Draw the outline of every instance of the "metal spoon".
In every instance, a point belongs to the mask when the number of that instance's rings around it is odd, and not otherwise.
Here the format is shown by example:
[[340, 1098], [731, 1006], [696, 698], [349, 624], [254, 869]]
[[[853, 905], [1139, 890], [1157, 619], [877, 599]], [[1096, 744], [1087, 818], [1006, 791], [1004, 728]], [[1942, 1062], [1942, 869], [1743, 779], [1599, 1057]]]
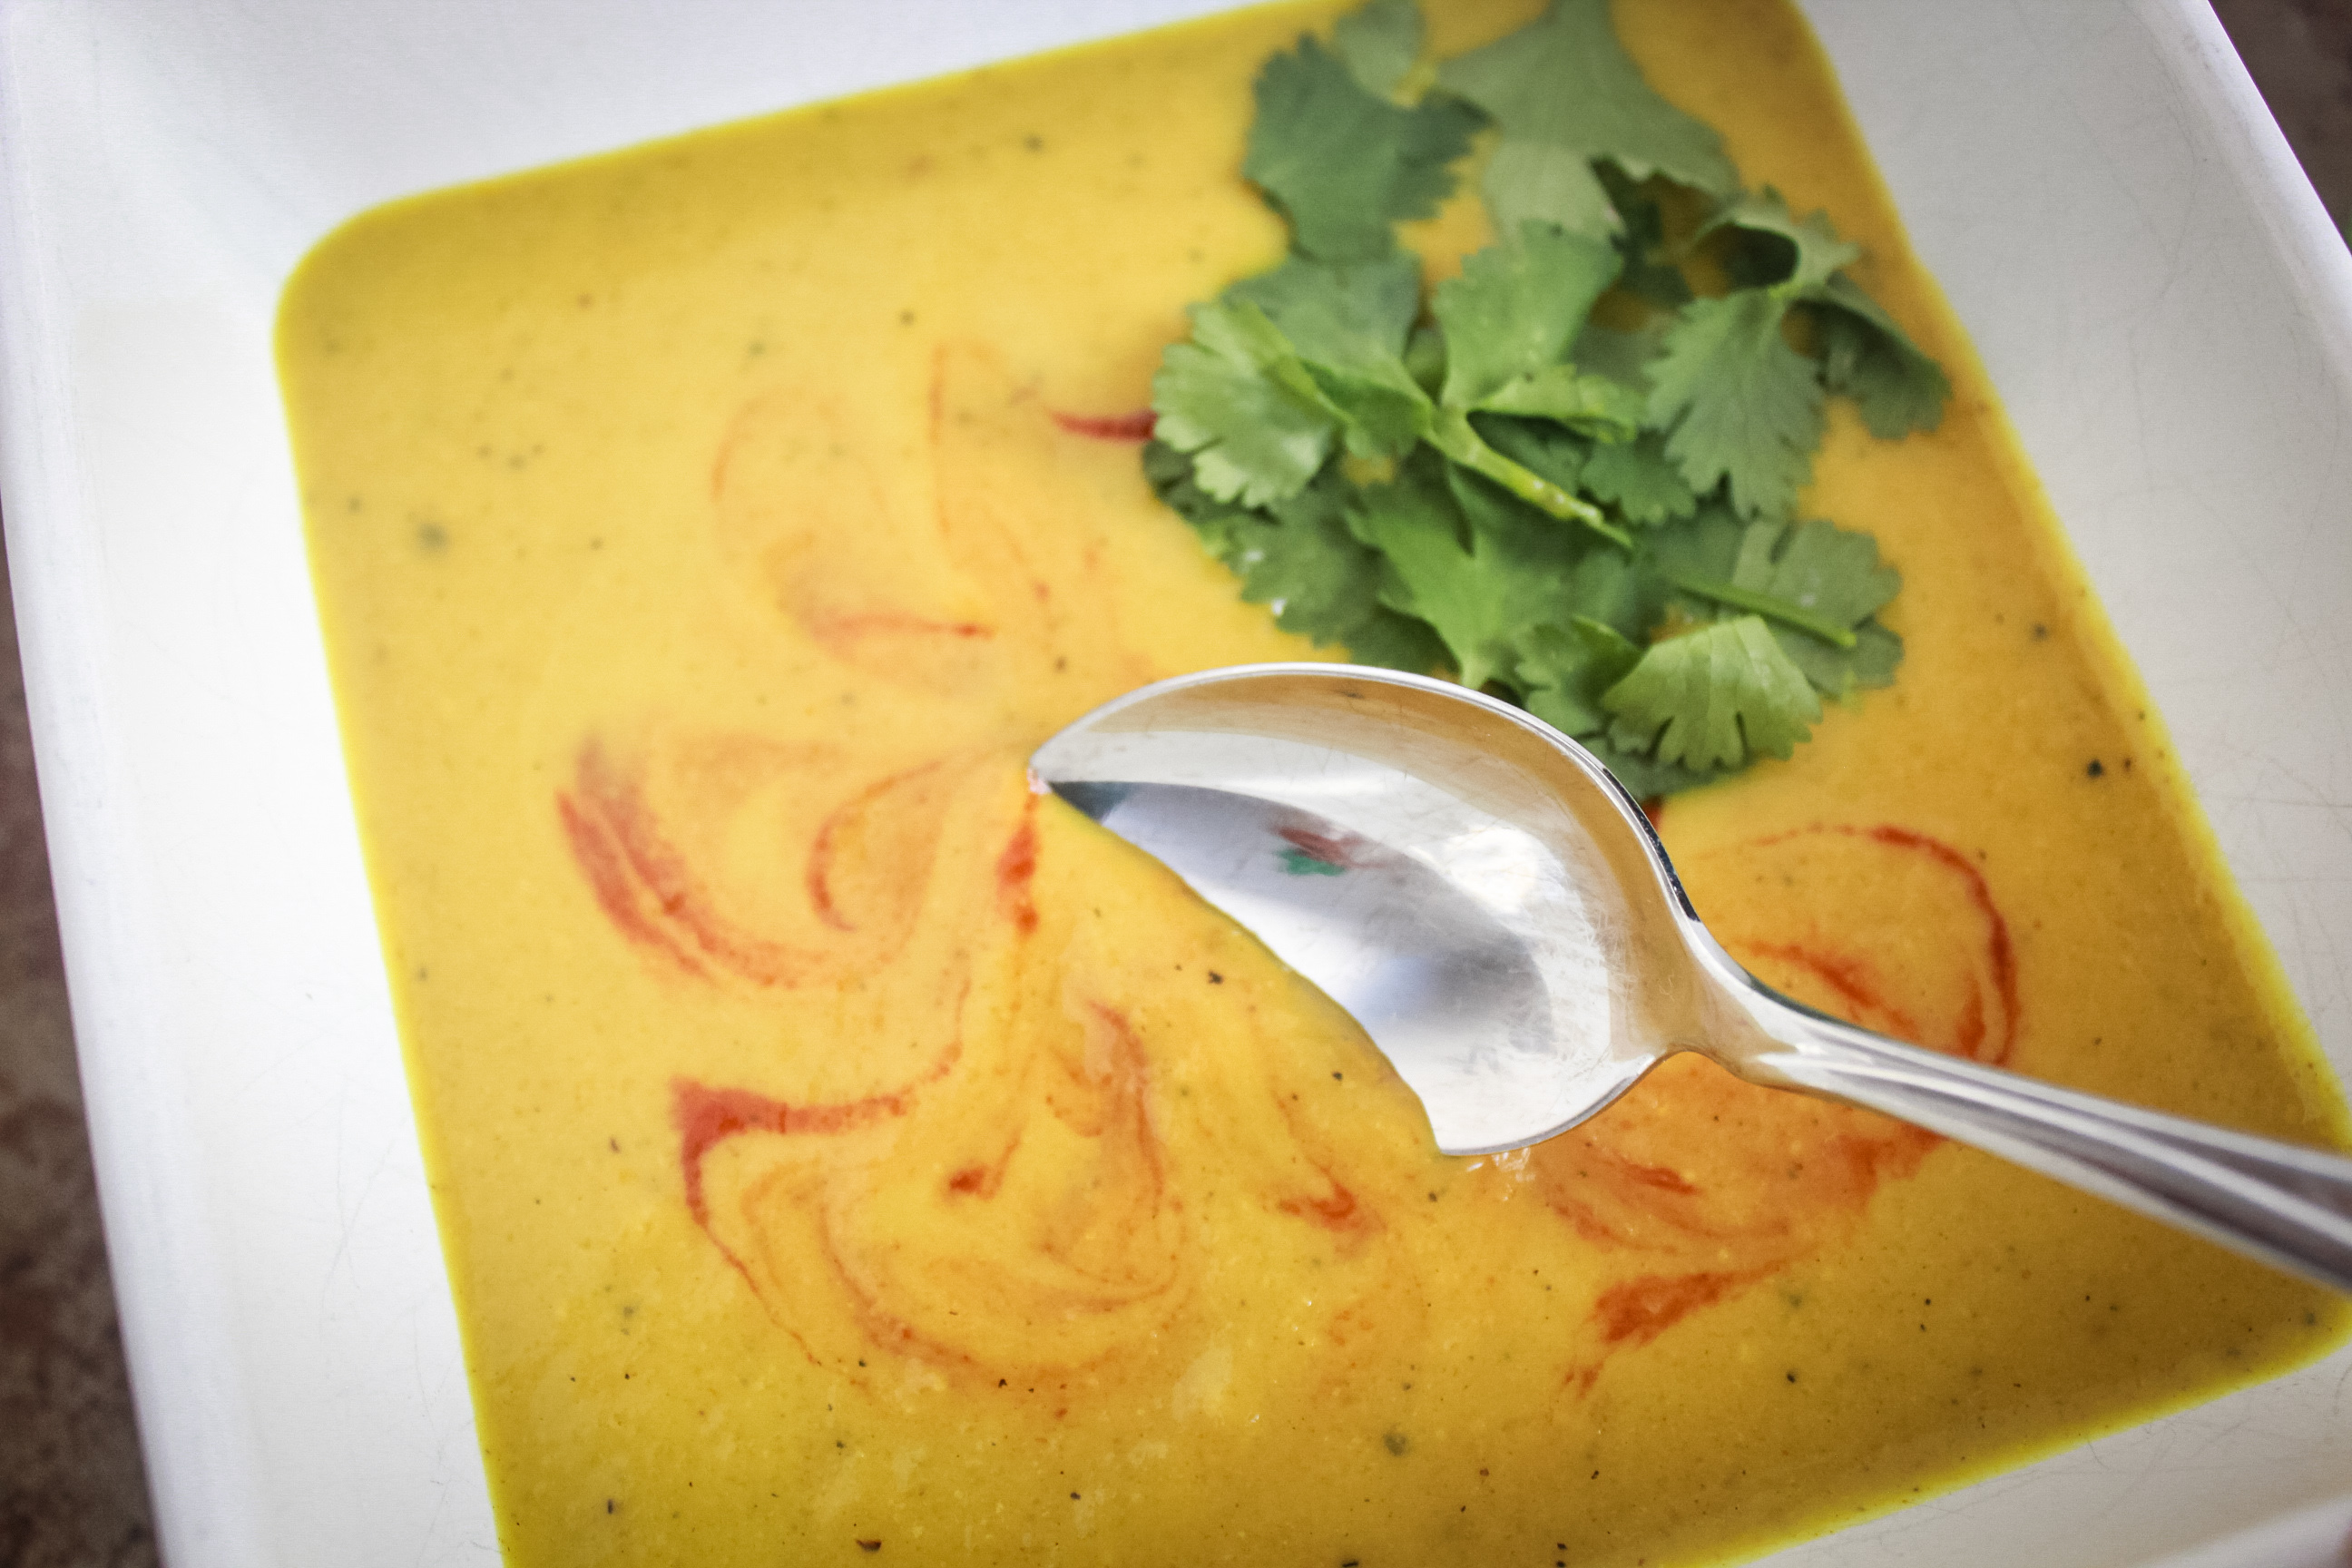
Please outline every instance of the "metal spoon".
[[1297, 664], [1237, 667], [1166, 680], [1100, 707], [1044, 744], [1031, 760], [1034, 776], [1087, 816], [1160, 860], [1354, 1016], [1423, 1102], [1440, 1149], [1459, 1155], [1515, 1149], [1550, 1138], [1601, 1110], [1669, 1053], [1696, 1049], [1744, 1079], [1876, 1110], [1969, 1143], [2329, 1286], [2352, 1292], [2352, 1160], [2110, 1101], [1891, 1040], [1799, 1005], [1758, 983], [1706, 932], [1639, 805], [1592, 755], [1528, 714], [1453, 684], [1361, 667]]

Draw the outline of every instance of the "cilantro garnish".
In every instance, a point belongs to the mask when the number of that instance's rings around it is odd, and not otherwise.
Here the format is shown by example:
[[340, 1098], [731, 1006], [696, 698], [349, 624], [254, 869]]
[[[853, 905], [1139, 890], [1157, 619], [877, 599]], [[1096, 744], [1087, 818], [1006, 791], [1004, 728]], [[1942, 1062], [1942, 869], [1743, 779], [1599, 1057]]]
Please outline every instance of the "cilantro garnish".
[[1786, 759], [1822, 713], [1819, 700], [1804, 674], [1792, 662], [1759, 616], [1743, 616], [1656, 643], [1601, 698], [1612, 717], [1607, 738], [1628, 753], [1653, 753], [1664, 764], [1702, 769], [1736, 769], [1761, 753]]
[[1407, 109], [1369, 90], [1344, 61], [1307, 37], [1293, 53], [1273, 57], [1256, 82], [1257, 116], [1242, 171], [1290, 222], [1295, 249], [1318, 259], [1337, 261], [1375, 258], [1391, 249], [1395, 221], [1431, 216], [1454, 186], [1450, 165], [1466, 152], [1477, 120], [1460, 101], [1437, 96]]
[[1517, 671], [1529, 710], [1565, 732], [1596, 734], [1609, 723], [1604, 694], [1618, 685], [1641, 660], [1642, 649], [1605, 623], [1582, 615], [1571, 615], [1565, 627], [1539, 623], [1523, 639], [1524, 650]]
[[1444, 333], [1446, 355], [1443, 397], [1451, 405], [1472, 409], [1511, 381], [1550, 370], [1564, 370], [1570, 345], [1601, 296], [1618, 277], [1622, 263], [1612, 246], [1535, 222], [1525, 226], [1513, 243], [1490, 247], [1465, 258], [1462, 273], [1435, 289], [1431, 311]]
[[1158, 434], [1171, 445], [1192, 455], [1201, 489], [1220, 500], [1259, 505], [1294, 495], [1318, 473], [1332, 451], [1344, 416], [1324, 397], [1281, 331], [1257, 305], [1245, 300], [1197, 306], [1192, 312], [1192, 340], [1170, 348], [1153, 384]]
[[1596, 500], [1612, 507], [1629, 522], [1647, 526], [1690, 514], [1696, 503], [1696, 496], [1666, 453], [1663, 439], [1646, 435], [1633, 442], [1596, 447], [1580, 471], [1584, 489]]
[[1939, 364], [1915, 345], [1885, 311], [1843, 275], [1830, 278], [1806, 298], [1821, 325], [1825, 349], [1822, 374], [1831, 390], [1853, 396], [1868, 428], [1880, 438], [1898, 438], [1915, 430], [1932, 430], [1938, 423], [1951, 387]]
[[1538, 21], [1502, 40], [1444, 63], [1437, 72], [1440, 87], [1483, 110], [1500, 133], [1483, 186], [1500, 228], [1509, 233], [1529, 218], [1605, 237], [1622, 222], [1592, 165], [1605, 161], [1637, 181], [1655, 174], [1717, 195], [1737, 190], [1737, 174], [1715, 132], [1654, 92], [1613, 35], [1607, 0], [1556, 0]]
[[1822, 437], [1823, 391], [1818, 366], [1789, 345], [1783, 328], [1787, 306], [1769, 290], [1756, 288], [1685, 305], [1665, 336], [1664, 352], [1648, 368], [1654, 384], [1647, 405], [1650, 423], [1669, 432], [1664, 449], [1692, 489], [1705, 493], [1726, 482], [1734, 503], [1744, 512], [1785, 515], [1811, 474], [1811, 456]]
[[[1169, 348], [1154, 384], [1156, 437], [1143, 455], [1147, 479], [1282, 626], [1373, 664], [1438, 671], [1515, 701], [1589, 745], [1639, 795], [1673, 794], [1792, 752], [1832, 699], [1890, 683], [1903, 644], [1878, 618], [1901, 585], [1869, 534], [1794, 516], [1833, 396], [1851, 397], [1870, 430], [1886, 439], [1936, 426], [1950, 391], [1941, 370], [1847, 272], [1862, 257], [1821, 212], [1799, 216], [1774, 190], [1746, 191], [1715, 132], [1656, 93], [1612, 33], [1606, 0], [1558, 0], [1530, 26], [1450, 61], [1422, 59], [1423, 25], [1413, 0], [1374, 0], [1338, 22], [1328, 46], [1308, 36], [1264, 67], [1243, 172], [1288, 224], [1289, 256], [1193, 309], [1189, 339]], [[1482, 125], [1491, 131], [1480, 189], [1498, 238], [1432, 291], [1395, 226], [1436, 212]]]
[[1367, 92], [1384, 97], [1395, 94], [1417, 62], [1422, 51], [1423, 22], [1414, 0], [1370, 0], [1367, 5], [1339, 19], [1334, 26], [1333, 49]]

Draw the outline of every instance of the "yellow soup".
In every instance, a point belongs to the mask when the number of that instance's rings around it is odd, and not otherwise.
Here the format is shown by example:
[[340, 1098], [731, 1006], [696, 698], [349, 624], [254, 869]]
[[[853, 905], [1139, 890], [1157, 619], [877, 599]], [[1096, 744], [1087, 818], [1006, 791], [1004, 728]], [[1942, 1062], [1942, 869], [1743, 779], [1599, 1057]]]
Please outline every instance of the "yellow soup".
[[[1258, 62], [1330, 12], [1274, 8], [768, 120], [386, 207], [326, 241], [288, 290], [280, 353], [348, 750], [506, 1553], [516, 1564], [827, 1563], [1417, 1564], [1697, 1563], [1815, 1531], [2317, 1356], [2347, 1331], [2326, 1294], [1917, 1131], [1673, 1061], [1584, 1130], [1501, 1159], [1439, 1156], [1416, 1103], [1344, 1016], [1147, 859], [1024, 786], [1025, 752], [1088, 707], [1158, 677], [1313, 650], [1279, 632], [1143, 485], [1134, 417], [1184, 306], [1279, 255], [1280, 226], [1235, 174]], [[2296, 1140], [2341, 1142], [2344, 1111], [1953, 321], [1914, 260], [1804, 26], [1778, 0], [1625, 0], [1620, 29], [1660, 90], [1717, 125], [1744, 173], [1866, 245], [1863, 280], [1953, 374], [1958, 395], [1936, 434], [1878, 444], [1841, 407], [1805, 508], [1874, 531], [1906, 584], [1892, 615], [1910, 650], [1895, 687], [1832, 713], [1796, 757], [1668, 805], [1662, 827], [1702, 914], [1770, 983], [1879, 1029], [2051, 1079]], [[1525, 0], [1439, 5], [1433, 44], [1447, 54], [1525, 20]], [[1423, 233], [1423, 249], [1485, 237], [1467, 201]]]

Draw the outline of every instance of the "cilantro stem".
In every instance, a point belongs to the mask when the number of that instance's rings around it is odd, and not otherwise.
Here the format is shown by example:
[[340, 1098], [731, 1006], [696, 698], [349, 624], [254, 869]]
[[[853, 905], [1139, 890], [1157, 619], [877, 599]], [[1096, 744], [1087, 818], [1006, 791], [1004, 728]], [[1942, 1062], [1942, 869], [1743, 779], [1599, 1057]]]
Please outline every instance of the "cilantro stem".
[[1446, 458], [1489, 479], [1553, 518], [1579, 523], [1631, 552], [1634, 545], [1630, 534], [1610, 523], [1599, 509], [1488, 446], [1477, 434], [1464, 412], [1454, 409], [1439, 410], [1430, 428], [1429, 439]]
[[1677, 589], [1738, 609], [1749, 611], [1792, 626], [1843, 649], [1851, 649], [1858, 644], [1853, 631], [1815, 615], [1784, 598], [1721, 581], [1668, 570], [1662, 574]]

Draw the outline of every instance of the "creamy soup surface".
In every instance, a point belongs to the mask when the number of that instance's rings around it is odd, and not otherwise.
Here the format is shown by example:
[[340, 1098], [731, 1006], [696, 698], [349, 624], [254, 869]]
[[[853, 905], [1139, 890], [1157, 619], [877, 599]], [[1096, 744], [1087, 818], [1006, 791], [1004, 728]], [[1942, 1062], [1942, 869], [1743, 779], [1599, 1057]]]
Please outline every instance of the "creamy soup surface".
[[[1306, 657], [1145, 488], [1136, 416], [1185, 307], [1280, 254], [1281, 226], [1236, 174], [1257, 64], [1332, 12], [1276, 7], [754, 122], [379, 209], [331, 237], [287, 292], [281, 358], [348, 754], [507, 1558], [512, 1563], [1670, 1564], [1728, 1558], [1846, 1521], [2318, 1356], [2346, 1335], [2346, 1309], [2324, 1293], [1891, 1121], [1754, 1088], [1679, 1058], [1580, 1131], [1505, 1158], [1441, 1157], [1415, 1102], [1346, 1017], [1145, 858], [1024, 786], [1025, 753], [1066, 721], [1147, 680], [1234, 661]], [[1804, 25], [1778, 0], [1620, 0], [1620, 32], [1661, 91], [1720, 129], [1743, 173], [1867, 247], [1858, 276], [1953, 374], [1957, 395], [1936, 434], [1876, 443], [1842, 404], [1803, 510], [1872, 531], [1906, 581], [1890, 616], [1909, 649], [1895, 686], [1832, 712], [1795, 758], [1667, 804], [1662, 828], [1702, 915], [1771, 984], [1875, 1028], [2046, 1078], [2303, 1142], [2342, 1143], [2344, 1108], [1953, 321], [1913, 257]], [[1435, 5], [1432, 45], [1448, 54], [1525, 22], [1525, 0]], [[1427, 255], [1484, 243], [1474, 199], [1418, 233]]]

